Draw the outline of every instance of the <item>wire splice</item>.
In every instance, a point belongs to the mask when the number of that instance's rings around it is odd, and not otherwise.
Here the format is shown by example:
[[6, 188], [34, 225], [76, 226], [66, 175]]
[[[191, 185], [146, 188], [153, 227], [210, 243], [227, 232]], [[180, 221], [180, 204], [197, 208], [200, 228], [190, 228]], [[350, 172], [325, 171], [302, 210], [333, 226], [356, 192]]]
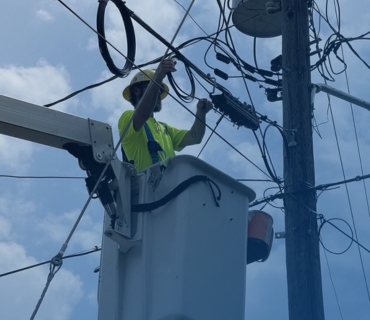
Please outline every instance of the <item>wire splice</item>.
[[226, 92], [221, 93], [223, 94], [215, 95], [210, 95], [214, 106], [227, 116], [229, 117], [232, 122], [239, 126], [243, 126], [250, 129], [255, 130], [259, 129], [259, 120], [255, 112], [254, 108], [250, 105], [241, 102], [230, 94]]

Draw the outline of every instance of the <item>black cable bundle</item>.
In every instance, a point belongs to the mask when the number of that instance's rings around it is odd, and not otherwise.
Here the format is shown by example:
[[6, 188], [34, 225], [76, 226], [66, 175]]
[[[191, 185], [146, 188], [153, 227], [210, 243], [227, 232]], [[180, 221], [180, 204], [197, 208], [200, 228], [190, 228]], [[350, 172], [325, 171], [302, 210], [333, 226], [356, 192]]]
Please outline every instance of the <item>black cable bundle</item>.
[[186, 64], [184, 62], [185, 70], [189, 78], [191, 86], [191, 92], [188, 94], [184, 91], [181, 88], [175, 81], [173, 77], [172, 73], [168, 73], [167, 76], [169, 82], [176, 94], [183, 102], [188, 103], [192, 102], [194, 98], [195, 94], [195, 85], [194, 78], [190, 67]]
[[135, 59], [136, 47], [136, 42], [134, 29], [129, 12], [127, 11], [123, 1], [118, 0], [111, 0], [117, 7], [121, 14], [125, 28], [126, 32], [127, 40], [127, 53], [126, 55], [127, 59], [124, 67], [120, 69], [115, 65], [109, 53], [107, 43], [105, 36], [104, 20], [105, 12], [106, 7], [109, 0], [99, 0], [99, 3], [97, 15], [97, 25], [99, 48], [103, 58], [105, 61], [110, 71], [115, 75], [119, 77], [126, 77], [130, 72], [132, 70]]

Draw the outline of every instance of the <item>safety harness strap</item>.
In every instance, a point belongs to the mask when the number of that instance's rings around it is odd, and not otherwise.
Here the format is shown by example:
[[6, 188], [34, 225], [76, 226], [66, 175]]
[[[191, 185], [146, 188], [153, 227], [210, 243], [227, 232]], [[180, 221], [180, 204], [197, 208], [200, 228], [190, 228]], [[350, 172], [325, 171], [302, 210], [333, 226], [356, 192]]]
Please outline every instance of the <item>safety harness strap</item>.
[[[146, 134], [148, 142], [147, 143], [148, 150], [150, 154], [152, 161], [153, 165], [154, 164], [159, 162], [158, 152], [163, 152], [166, 159], [166, 154], [165, 152], [158, 142], [154, 140], [154, 138], [147, 123], [144, 123], [144, 127]], [[131, 162], [129, 163], [135, 164], [133, 160], [129, 161], [121, 144], [121, 149], [123, 161], [126, 162]], [[163, 126], [165, 131], [165, 134], [169, 135], [166, 123], [160, 122]]]
[[165, 152], [158, 142], [154, 140], [154, 138], [147, 123], [144, 123], [144, 128], [147, 136], [148, 144], [147, 142], [148, 150], [152, 159], [152, 163], [154, 164], [159, 162], [159, 159], [158, 152], [163, 152], [166, 158], [166, 154]]

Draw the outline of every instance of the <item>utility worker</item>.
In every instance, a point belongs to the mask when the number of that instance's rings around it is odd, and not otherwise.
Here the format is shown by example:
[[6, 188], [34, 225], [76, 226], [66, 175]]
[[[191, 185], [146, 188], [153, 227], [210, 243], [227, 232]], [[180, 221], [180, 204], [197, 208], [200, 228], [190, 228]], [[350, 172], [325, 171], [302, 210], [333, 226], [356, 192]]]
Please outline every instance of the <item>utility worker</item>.
[[[123, 97], [132, 104], [136, 112], [133, 110], [125, 111], [119, 119], [118, 128], [121, 136], [133, 115], [133, 119], [122, 141], [123, 153], [125, 160], [132, 162], [137, 170], [140, 171], [158, 162], [170, 157], [175, 156], [175, 151], [180, 151], [187, 146], [198, 144], [202, 141], [205, 131], [206, 114], [212, 109], [213, 105], [208, 99], [200, 99], [197, 105], [196, 118], [190, 130], [183, 130], [177, 129], [167, 124], [159, 122], [154, 118], [154, 113], [161, 111], [162, 105], [161, 100], [167, 96], [168, 86], [162, 82], [168, 72], [176, 72], [175, 62], [170, 59], [165, 59], [160, 65], [156, 71], [150, 70], [145, 70], [136, 74], [129, 84], [123, 91]], [[154, 82], [150, 83], [152, 78]], [[161, 84], [162, 88], [157, 85]]]

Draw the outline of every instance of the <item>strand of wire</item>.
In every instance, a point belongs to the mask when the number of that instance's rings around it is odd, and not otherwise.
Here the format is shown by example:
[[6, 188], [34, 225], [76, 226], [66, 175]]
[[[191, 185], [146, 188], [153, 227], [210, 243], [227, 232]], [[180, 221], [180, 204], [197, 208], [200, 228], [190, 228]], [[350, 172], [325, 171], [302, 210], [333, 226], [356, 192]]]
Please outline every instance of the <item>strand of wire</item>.
[[[127, 132], [128, 128], [132, 121], [132, 117], [131, 119], [124, 131], [124, 134], [120, 137], [120, 141], [118, 142], [110, 159], [106, 164], [100, 176], [87, 201], [74, 226], [73, 227], [71, 232], [67, 238], [67, 239], [60, 252], [63, 255], [67, 245], [71, 238], [75, 230], [91, 199], [101, 181], [104, 176], [106, 171], [117, 151], [120, 145], [125, 133]], [[186, 13], [183, 19], [172, 40], [171, 44], [173, 43], [186, 18], [187, 14]], [[61, 3], [70, 11], [82, 21], [86, 24], [83, 19], [82, 19], [71, 9], [60, 0], [57, 0]], [[189, 7], [188, 12], [191, 8], [195, 0], [193, 0]], [[87, 24], [95, 33], [97, 32]], [[163, 60], [166, 55], [167, 54], [165, 54], [162, 59]], [[166, 53], [167, 53], [169, 49], [167, 49]], [[122, 53], [121, 54], [124, 56]], [[152, 80], [151, 83], [153, 82]]]
[[[345, 180], [338, 182], [326, 184], [319, 185], [314, 187], [310, 187], [306, 189], [299, 190], [296, 192], [303, 192], [313, 190], [317, 190], [315, 191], [322, 190], [320, 191], [332, 190], [328, 188], [330, 188], [341, 185], [342, 184], [346, 184], [352, 182], [357, 182], [365, 179], [369, 179], [370, 178], [370, 174], [362, 176], [358, 176], [354, 178]], [[253, 201], [250, 205], [250, 207], [263, 203], [267, 201], [273, 201], [271, 200], [282, 198], [287, 195], [291, 195], [292, 193], [280, 193], [274, 196], [269, 196], [265, 199]], [[268, 181], [274, 182], [276, 182], [272, 180]]]
[[[269, 175], [264, 172], [264, 171], [259, 168], [244, 155], [238, 150], [233, 146], [225, 139], [216, 132], [215, 132], [218, 137], [220, 138], [231, 147], [244, 158], [267, 176]], [[171, 95], [169, 95], [173, 98], [192, 114], [195, 116], [196, 115], [192, 112]], [[121, 136], [121, 138], [116, 148], [114, 153], [116, 153], [117, 149], [118, 149], [119, 145], [123, 138]], [[120, 52], [119, 52], [121, 55], [127, 59], [127, 57], [125, 57], [125, 55]], [[68, 8], [73, 14], [77, 16], [70, 8]], [[105, 174], [106, 169], [106, 167], [104, 171], [103, 169], [102, 176], [104, 172]], [[212, 129], [207, 124], [207, 126], [211, 131]], [[130, 125], [132, 120], [131, 118], [131, 120], [128, 125]], [[81, 18], [78, 19], [82, 20]], [[61, 0], [57, 0], [59, 1]], [[127, 133], [127, 130], [126, 131]], [[124, 132], [125, 134], [125, 131]]]
[[61, 265], [57, 267], [51, 263], [50, 264], [50, 271], [48, 277], [47, 276], [47, 281], [44, 288], [40, 298], [30, 318], [30, 320], [33, 320], [35, 317], [40, 307], [43, 300], [50, 285], [50, 284], [54, 277], [56, 273], [60, 270], [61, 266]]
[[201, 149], [197, 156], [197, 158], [199, 158], [204, 149], [210, 140], [213, 134], [216, 130], [218, 126], [224, 117], [224, 114], [222, 114], [218, 121], [216, 123], [215, 128], [214, 126], [213, 130], [204, 144]]
[[[107, 162], [98, 179], [83, 208], [71, 230], [65, 242], [62, 246], [57, 256], [57, 257], [62, 258], [70, 240], [72, 237], [76, 229], [96, 191], [106, 172], [120, 145], [125, 135], [122, 135], [119, 142], [117, 144], [115, 149], [108, 162]], [[50, 270], [45, 287], [38, 302], [34, 311], [30, 319], [33, 320], [37, 313], [47, 291], [52, 280], [61, 267], [61, 263], [57, 268], [51, 261], [50, 266]], [[185, 16], [176, 32], [172, 42], [174, 41], [184, 21], [185, 21], [186, 15]], [[128, 128], [132, 121], [132, 117], [130, 122], [127, 126], [124, 134], [127, 132]], [[193, 0], [188, 10], [190, 10], [195, 0]], [[167, 47], [167, 52], [169, 49]]]
[[[350, 103], [352, 119], [353, 126], [355, 135], [357, 150], [359, 161], [360, 166], [362, 175], [364, 175], [364, 172], [362, 159], [361, 154], [358, 137], [357, 130], [357, 128], [354, 115], [353, 105], [354, 104]], [[363, 181], [363, 185], [365, 196], [367, 208], [369, 216], [370, 218], [370, 211], [369, 200], [366, 186], [365, 181]], [[345, 74], [347, 89], [347, 91], [350, 95], [350, 91], [349, 80], [347, 70], [345, 70]], [[343, 47], [341, 47], [342, 56], [344, 61], [344, 54]]]
[[[334, 115], [332, 110], [330, 101], [330, 97], [328, 95], [329, 104], [329, 108], [332, 119], [333, 128], [335, 136], [338, 153], [343, 177], [346, 179], [341, 153], [337, 132], [335, 124]], [[346, 193], [351, 215], [356, 241], [358, 240], [357, 230], [355, 224], [353, 211], [351, 201], [347, 184], [345, 182], [345, 185]], [[364, 278], [368, 297], [368, 298], [370, 302], [370, 294], [368, 285], [365, 272], [362, 256], [361, 251], [359, 246], [358, 245], [358, 249], [360, 261], [362, 268]]]
[[[350, 204], [350, 209], [352, 221], [355, 233], [356, 238], [355, 241], [358, 245], [358, 250], [362, 268], [362, 270], [364, 278], [369, 302], [370, 300], [370, 295], [369, 288], [366, 275], [363, 261], [361, 252], [360, 247], [361, 246], [358, 241], [358, 237], [357, 230], [352, 209], [352, 204], [351, 206], [349, 192], [347, 185], [345, 183], [348, 200]], [[336, 17], [338, 26], [338, 33], [340, 30], [340, 6], [338, 1], [334, 1], [334, 3], [337, 3], [337, 6], [334, 6], [335, 8]], [[345, 178], [343, 164], [341, 158], [341, 163], [343, 175]], [[343, 55], [343, 62], [346, 67], [346, 65], [345, 60]], [[347, 83], [348, 87], [349, 86], [348, 81], [348, 77], [346, 77]], [[353, 109], [351, 104], [352, 111], [353, 113]], [[342, 54], [343, 54], [343, 50], [342, 49]], [[356, 138], [357, 140], [357, 136], [356, 134]], [[337, 10], [338, 7], [338, 12]], [[334, 123], [334, 118], [333, 121]], [[358, 140], [357, 143], [358, 145]], [[339, 143], [338, 146], [339, 148]]]
[[69, 176], [27, 176], [9, 175], [0, 175], [0, 178], [5, 178], [24, 179], [80, 179], [85, 179], [85, 177]]
[[[56, 104], [66, 100], [86, 90], [88, 90], [104, 84], [109, 82], [118, 78], [116, 75], [110, 78], [99, 83], [88, 86], [69, 95], [64, 98], [44, 106], [49, 107]], [[209, 41], [207, 38], [209, 38], [213, 35], [219, 33], [220, 30], [206, 38], [204, 37], [192, 39], [177, 47], [179, 49], [184, 48], [192, 43], [194, 43], [201, 40], [205, 40]], [[158, 62], [162, 58], [157, 58], [148, 63], [132, 68], [135, 69], [145, 66], [149, 64]], [[242, 67], [247, 68], [249, 71], [254, 69], [239, 57], [243, 64]], [[218, 42], [223, 41], [217, 39], [216, 45], [226, 54], [226, 50], [219, 46]], [[129, 60], [124, 54], [119, 51], [120, 50], [115, 49], [118, 53], [126, 59]], [[99, 37], [104, 38], [96, 32], [90, 25], [89, 28], [93, 30]], [[72, 9], [68, 8], [74, 15], [78, 16], [77, 14], [72, 11]], [[228, 28], [232, 28], [234, 25], [226, 28], [221, 31], [224, 31]], [[254, 81], [261, 81], [254, 78], [250, 78]], [[233, 63], [240, 69], [234, 61]], [[244, 72], [242, 76], [247, 76]], [[232, 53], [235, 55], [238, 53], [234, 52]], [[79, 19], [83, 21], [82, 18], [78, 17]], [[230, 55], [227, 53], [228, 57]], [[266, 74], [266, 71], [263, 72]], [[129, 61], [132, 63], [134, 62]]]
[[328, 270], [329, 276], [332, 286], [336, 300], [337, 305], [340, 315], [341, 319], [343, 320], [343, 317], [341, 307], [340, 305], [338, 296], [336, 288], [334, 284], [334, 282], [332, 276], [331, 270], [329, 264], [328, 258], [325, 250], [324, 249], [324, 254]]
[[[324, 46], [323, 51], [323, 55], [312, 67], [313, 70], [322, 64], [327, 71], [328, 77], [321, 72], [320, 73], [324, 78], [330, 81], [335, 81], [331, 73], [337, 75], [345, 71], [347, 67], [345, 62], [337, 53], [337, 52], [344, 42], [348, 47], [359, 60], [370, 70], [370, 65], [360, 56], [350, 43], [357, 40], [370, 40], [370, 38], [365, 36], [370, 35], [370, 31], [362, 34], [360, 36], [348, 38], [344, 37], [340, 32], [340, 19], [339, 14], [340, 10], [340, 6], [337, 1], [335, 7], [337, 19], [337, 29], [330, 23], [328, 11], [328, 1], [326, 1], [326, 17], [323, 16], [318, 7], [319, 6], [314, 6], [314, 9], [323, 20], [327, 23], [329, 27], [333, 32], [333, 34], [329, 36]], [[343, 65], [343, 69], [340, 71], [334, 71], [331, 60], [330, 55], [331, 52], [333, 52], [338, 61]], [[326, 63], [327, 59], [328, 60], [329, 67]]]
[[[267, 174], [261, 169], [257, 166], [249, 159], [243, 154], [233, 146], [225, 139], [220, 135], [216, 132], [214, 133], [238, 153], [254, 166], [263, 173], [267, 176], [269, 177], [269, 175]], [[181, 105], [189, 112], [194, 116], [196, 117], [196, 115], [186, 107], [171, 94], [168, 94]], [[121, 138], [116, 148], [114, 153], [116, 153], [117, 149], [118, 149], [119, 145], [123, 138], [121, 136]], [[213, 129], [209, 126], [206, 123], [205, 125], [213, 132]], [[121, 55], [125, 57], [127, 60], [127, 57], [121, 53]], [[131, 119], [128, 125], [130, 125], [132, 120], [133, 119]], [[124, 132], [124, 133], [127, 132], [128, 128]], [[165, 56], [162, 56], [162, 60], [164, 57]]]
[[[125, 128], [124, 129], [116, 146], [114, 151], [114, 155], [115, 155], [125, 136], [130, 126], [133, 121], [135, 114], [140, 107], [140, 105], [143, 100], [143, 99], [149, 90], [145, 90], [143, 96], [140, 100], [137, 107], [134, 112]], [[174, 41], [184, 22], [195, 0], [193, 0], [190, 5], [188, 10], [186, 12], [177, 30], [176, 31], [174, 36], [171, 42], [171, 46]], [[149, 87], [153, 85], [158, 85], [156, 86], [161, 87], [161, 84], [159, 84], [152, 78], [142, 70], [139, 71], [143, 72], [150, 80]], [[167, 55], [169, 48], [167, 48], [165, 53], [162, 57], [160, 63], [160, 65]]]
[[[37, 267], [44, 265], [51, 262], [51, 260], [49, 260], [37, 264], [31, 265], [30, 266], [18, 269], [8, 272], [0, 274], [0, 278], [6, 276], [10, 275], [24, 271]], [[101, 247], [95, 246], [95, 248], [78, 253], [73, 254], [66, 256], [65, 256], [61, 259], [65, 260], [71, 258], [82, 256], [101, 251]]]
[[[325, 250], [333, 254], [339, 255], [344, 253], [348, 251], [352, 243], [354, 242], [368, 253], [370, 253], [370, 250], [368, 249], [363, 245], [356, 239], [353, 236], [354, 233], [351, 227], [348, 222], [347, 222], [343, 219], [338, 218], [334, 218], [327, 220], [323, 218], [323, 215], [319, 215], [319, 218], [323, 221], [319, 229], [319, 235], [320, 237], [322, 227], [327, 223], [329, 224], [351, 240], [350, 244], [346, 249], [341, 252], [334, 252], [330, 250], [329, 250], [322, 244]], [[350, 230], [352, 235], [351, 236], [346, 233], [330, 221], [335, 220], [343, 221], [348, 226]]]

